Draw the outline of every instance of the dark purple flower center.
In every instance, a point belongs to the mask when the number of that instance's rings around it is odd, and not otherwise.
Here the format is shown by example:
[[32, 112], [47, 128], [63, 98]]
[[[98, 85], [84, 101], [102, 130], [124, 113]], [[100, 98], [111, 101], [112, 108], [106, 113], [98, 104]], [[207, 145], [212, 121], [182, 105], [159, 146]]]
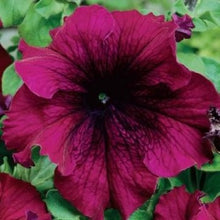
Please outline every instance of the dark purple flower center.
[[96, 112], [102, 113], [109, 109], [109, 106], [122, 107], [127, 103], [130, 103], [132, 99], [131, 88], [131, 81], [128, 76], [128, 78], [127, 79], [122, 76], [118, 76], [114, 75], [116, 76], [111, 76], [103, 78], [95, 79], [87, 83], [86, 83], [85, 87], [87, 91], [87, 92], [84, 96], [84, 102], [87, 109], [91, 112]]

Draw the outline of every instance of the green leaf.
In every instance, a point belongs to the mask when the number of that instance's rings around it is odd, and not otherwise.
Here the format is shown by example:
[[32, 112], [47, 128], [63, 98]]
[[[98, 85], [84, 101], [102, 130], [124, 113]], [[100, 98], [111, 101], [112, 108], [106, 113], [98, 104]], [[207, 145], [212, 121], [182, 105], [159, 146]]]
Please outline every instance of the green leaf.
[[188, 191], [192, 193], [193, 192], [197, 189], [201, 188], [200, 187], [200, 181], [202, 173], [202, 172], [198, 170], [194, 167], [192, 167], [182, 172], [177, 176], [172, 178], [169, 178], [170, 183], [172, 187], [178, 187], [182, 185], [185, 185]]
[[217, 9], [211, 12], [210, 13], [213, 18], [218, 25], [220, 26], [220, 9]]
[[46, 19], [48, 19], [50, 16], [55, 15], [61, 13], [64, 9], [65, 5], [69, 3], [53, 0], [40, 0], [35, 6], [35, 10], [43, 17]]
[[76, 5], [74, 4], [66, 4], [63, 11], [62, 16], [62, 21], [64, 17], [67, 16], [71, 15], [74, 11], [76, 9]]
[[220, 155], [216, 153], [214, 154], [214, 158], [212, 162], [213, 163], [208, 163], [202, 166], [201, 169], [203, 171], [213, 172], [220, 171]]
[[135, 212], [130, 216], [129, 220], [133, 220], [148, 219], [146, 220], [152, 219], [151, 215], [146, 212], [147, 211], [141, 210], [139, 210]]
[[205, 69], [204, 73], [207, 78], [213, 82], [217, 90], [220, 91], [220, 63], [214, 60], [215, 59], [206, 58], [202, 58], [203, 62], [205, 65]]
[[206, 19], [197, 18], [193, 18], [193, 22], [195, 26], [195, 29], [194, 27], [193, 32], [202, 32], [206, 31], [210, 29], [212, 29], [216, 27], [216, 24], [211, 21], [210, 21]]
[[[220, 23], [219, 24], [220, 18], [220, 12], [219, 14], [220, 6], [220, 1], [218, 0], [212, 0], [211, 5], [209, 1], [205, 0], [200, 0], [196, 6], [195, 10], [192, 16], [197, 18], [193, 20], [196, 27], [194, 30], [195, 31], [204, 31], [204, 26], [203, 29], [201, 25], [202, 21], [206, 26], [206, 29], [212, 29], [217, 27]], [[200, 22], [199, 20], [200, 18]]]
[[30, 168], [26, 168], [18, 164], [17, 165], [14, 169], [13, 176], [14, 176], [19, 179], [29, 182], [33, 185], [40, 191], [44, 191], [53, 188], [53, 178], [54, 172], [56, 165], [50, 162], [50, 161], [47, 156], [40, 156], [39, 151], [40, 151], [40, 147], [34, 147], [32, 151], [32, 157], [34, 164], [35, 165]]
[[4, 164], [5, 160], [4, 158], [7, 157], [7, 162], [9, 162], [9, 164], [13, 164], [13, 160], [11, 151], [7, 150], [5, 145], [3, 141], [1, 139], [0, 141], [0, 164]]
[[186, 14], [190, 14], [190, 12], [185, 5], [183, 0], [177, 0], [176, 2], [175, 0], [174, 7], [174, 8], [176, 12], [182, 15]]
[[141, 8], [142, 2], [141, 0], [119, 0], [121, 1], [115, 0], [87, 0], [86, 2], [89, 4], [99, 4], [103, 5], [108, 8], [114, 10], [121, 10], [136, 9]]
[[181, 53], [177, 53], [177, 56], [180, 63], [182, 63], [191, 70], [197, 72], [204, 73], [205, 71], [205, 66], [202, 59], [199, 56], [192, 53], [183, 53], [179, 52]]
[[142, 219], [153, 220], [153, 215], [155, 207], [158, 201], [160, 196], [162, 193], [157, 191], [156, 193], [152, 195], [150, 199], [147, 201], [139, 208], [133, 213], [132, 214], [129, 218], [129, 220], [135, 220]]
[[76, 220], [83, 220], [88, 218], [82, 216], [69, 202], [62, 198], [62, 197], [58, 192], [58, 191], [54, 189], [49, 191], [48, 192], [46, 195], [46, 199], [44, 200], [46, 204], [48, 209], [52, 214], [54, 217], [54, 219], [61, 220], [67, 219]]
[[220, 178], [220, 172], [210, 172], [206, 174], [205, 182], [202, 192], [203, 190], [206, 194], [206, 196], [201, 199], [205, 203], [214, 201], [216, 197], [220, 196]]
[[105, 211], [104, 215], [104, 219], [107, 220], [121, 220], [121, 217], [119, 211], [114, 209], [109, 209]]
[[186, 41], [183, 41], [184, 43], [190, 45], [193, 49], [194, 47], [196, 53], [200, 56], [203, 57], [207, 57], [212, 58], [217, 61], [220, 62], [220, 55], [219, 57], [220, 46], [219, 42], [220, 28], [214, 28], [216, 29], [211, 29], [207, 31], [202, 33], [200, 32], [194, 32], [191, 39]]
[[1, 173], [5, 173], [12, 174], [12, 170], [8, 161], [8, 158], [7, 157], [3, 157], [3, 164], [0, 165], [0, 171]]
[[1, 0], [0, 3], [0, 17], [3, 23], [4, 27], [13, 26], [19, 25], [22, 21], [28, 9], [33, 1], [31, 0]]
[[15, 71], [14, 64], [12, 64], [4, 71], [2, 79], [2, 90], [4, 95], [14, 95], [18, 89], [22, 84], [22, 80], [20, 78], [16, 73]]
[[220, 9], [220, 1], [218, 0], [212, 0], [211, 2], [206, 0], [199, 0], [197, 5], [196, 6], [194, 14], [198, 15], [196, 16], [201, 16], [203, 14], [207, 12], [215, 11]]
[[62, 0], [64, 1], [72, 3], [74, 3], [78, 6], [81, 4], [82, 0]]
[[20, 40], [20, 37], [17, 35], [14, 36], [10, 39], [11, 41], [14, 45], [18, 45]]
[[47, 19], [37, 12], [35, 8], [33, 7], [34, 6], [30, 7], [25, 18], [22, 23], [19, 27], [19, 32], [22, 38], [29, 44], [36, 46], [42, 46], [42, 47], [46, 46], [51, 42], [51, 38], [49, 34], [49, 31], [54, 28], [60, 25], [61, 23], [61, 13], [59, 14], [53, 15], [51, 16]]
[[177, 45], [177, 53], [188, 53], [186, 54], [193, 53], [197, 53], [198, 49], [193, 47], [187, 44], [189, 44], [189, 41], [181, 41], [183, 42], [179, 42]]
[[178, 186], [180, 186], [179, 184], [184, 185], [186, 186], [187, 190], [191, 193], [192, 193], [196, 190], [200, 190], [206, 194], [206, 196], [202, 198], [203, 203], [204, 202], [209, 202], [213, 201], [216, 197], [220, 195], [220, 180], [219, 182], [220, 176], [220, 172], [206, 172], [199, 170], [194, 167], [190, 167], [192, 168], [186, 170], [181, 173], [176, 177], [168, 179], [172, 182], [177, 180], [179, 183]]
[[17, 50], [17, 45], [11, 45], [13, 46], [9, 46], [7, 49], [8, 52], [11, 53]]
[[164, 178], [160, 178], [158, 181], [157, 187], [156, 191], [146, 203], [139, 208], [130, 216], [129, 220], [137, 220], [142, 219], [153, 220], [153, 216], [154, 210], [158, 201], [160, 196], [173, 188], [173, 187], [170, 182], [169, 179]]
[[194, 27], [193, 31], [202, 32], [209, 30], [208, 29], [207, 25], [202, 19], [198, 18], [193, 18], [193, 22], [195, 26], [195, 29]]

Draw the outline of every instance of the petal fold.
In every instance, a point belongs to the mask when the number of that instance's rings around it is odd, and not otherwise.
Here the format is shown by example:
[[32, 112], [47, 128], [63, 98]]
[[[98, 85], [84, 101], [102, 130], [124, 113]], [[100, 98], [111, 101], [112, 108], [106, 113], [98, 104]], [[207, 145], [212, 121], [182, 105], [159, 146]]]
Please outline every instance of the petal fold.
[[15, 62], [15, 68], [21, 78], [31, 91], [38, 96], [49, 99], [53, 97], [54, 94], [60, 90], [68, 90], [73, 89], [76, 91], [83, 91], [82, 87], [80, 86], [71, 79], [78, 77], [83, 74], [75, 69], [71, 62], [60, 54], [48, 49], [42, 49], [31, 47], [27, 45], [23, 42], [21, 42], [21, 46], [25, 59]]
[[152, 13], [144, 16], [134, 10], [133, 11], [121, 12], [114, 12], [112, 13], [117, 23], [119, 31], [118, 30], [119, 39], [118, 56], [120, 57], [120, 61], [126, 63], [128, 69], [133, 69], [133, 71], [142, 73], [145, 77], [145, 82], [149, 85], [154, 85], [162, 82], [167, 84], [174, 90], [186, 85], [190, 79], [191, 75], [184, 67], [177, 63], [176, 56], [175, 32], [177, 25], [173, 22], [165, 22], [163, 16], [154, 16]]
[[151, 130], [152, 136], [148, 138], [148, 143], [146, 143], [146, 154], [144, 160], [145, 164], [151, 172], [159, 176], [166, 177], [175, 176], [180, 172], [196, 164], [199, 168], [203, 164], [209, 161], [213, 158], [211, 151], [210, 145], [207, 140], [202, 139], [202, 133], [198, 130], [183, 123], [178, 122], [171, 118], [160, 115], [157, 115], [156, 122], [157, 123], [156, 130]]
[[131, 134], [127, 129], [128, 127], [125, 126], [123, 119], [121, 121], [117, 116], [113, 116], [107, 121], [108, 145], [108, 155], [107, 159], [108, 171], [108, 176], [109, 186], [111, 194], [111, 206], [119, 210], [121, 214], [123, 219], [128, 219], [131, 214], [152, 196], [156, 188], [157, 177], [150, 172], [146, 167], [143, 162], [143, 156], [140, 152], [138, 142], [135, 142], [135, 137], [133, 140]]
[[[55, 186], [63, 196], [65, 198], [70, 201], [73, 205], [75, 207], [85, 215], [93, 219], [99, 220], [104, 218], [104, 209], [108, 206], [109, 202], [109, 187], [107, 177], [107, 172], [105, 156], [105, 145], [103, 137], [99, 130], [93, 127], [89, 127], [86, 131], [87, 136], [83, 135], [84, 139], [80, 139], [83, 137], [78, 137], [79, 144], [75, 146], [80, 148], [77, 149], [72, 149], [76, 152], [71, 152], [72, 157], [78, 155], [77, 159], [77, 163], [74, 167], [71, 174], [68, 176], [63, 176], [58, 169], [56, 170], [55, 177]], [[73, 146], [78, 143], [74, 140], [73, 140]]]
[[[15, 151], [14, 157], [16, 161], [26, 166], [32, 165], [31, 158], [31, 154], [30, 156], [32, 146], [37, 145], [41, 146], [41, 153], [49, 156], [53, 163], [61, 164], [59, 165], [66, 168], [63, 170], [68, 170], [72, 166], [66, 165], [70, 163], [73, 164], [68, 158], [70, 157], [69, 152], [72, 148], [70, 143], [68, 141], [71, 130], [83, 119], [84, 112], [76, 113], [76, 110], [72, 109], [68, 104], [69, 100], [66, 100], [66, 105], [62, 95], [57, 94], [54, 98], [49, 100], [41, 98], [35, 95], [24, 85], [19, 89], [12, 102], [10, 110], [7, 114], [8, 118], [4, 121], [3, 136], [2, 136], [5, 141], [7, 148]], [[74, 103], [74, 98], [76, 101], [76, 96], [69, 99]], [[11, 135], [12, 133], [17, 135]]]
[[[164, 100], [158, 100], [158, 109], [166, 115], [181, 122], [200, 129], [207, 131], [209, 128], [209, 123], [207, 115], [207, 112], [210, 106], [214, 106], [219, 107], [220, 105], [220, 97], [213, 84], [202, 75], [194, 72], [192, 72], [192, 77], [189, 83], [184, 87], [172, 94], [172, 97], [168, 95]], [[157, 95], [160, 96], [160, 94], [158, 91]]]
[[180, 188], [175, 188], [171, 191], [161, 196], [155, 210], [154, 217], [155, 220], [165, 220], [169, 219], [182, 220], [209, 220], [206, 218], [202, 219], [199, 217], [206, 215], [205, 211], [205, 205], [202, 205], [199, 201], [200, 196], [201, 198], [201, 193], [197, 192], [193, 194], [189, 194], [189, 193], [185, 191], [185, 187], [178, 187]]

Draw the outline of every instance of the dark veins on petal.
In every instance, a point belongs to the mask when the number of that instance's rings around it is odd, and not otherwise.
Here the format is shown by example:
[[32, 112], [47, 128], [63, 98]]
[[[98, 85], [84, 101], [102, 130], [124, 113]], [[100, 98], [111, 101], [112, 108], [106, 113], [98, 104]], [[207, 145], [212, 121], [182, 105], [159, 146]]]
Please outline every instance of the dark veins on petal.
[[[71, 114], [78, 111], [84, 112], [86, 116], [72, 129], [69, 135], [70, 139], [75, 135], [86, 120], [90, 118], [93, 123], [98, 124], [98, 128], [105, 129], [107, 119], [112, 117], [118, 110], [128, 117], [130, 117], [137, 122], [137, 126], [141, 125], [139, 129], [151, 128], [155, 129], [159, 126], [156, 119], [156, 112], [160, 111], [155, 104], [162, 99], [172, 99], [174, 95], [166, 84], [160, 83], [154, 86], [147, 86], [150, 77], [146, 77], [154, 66], [153, 62], [148, 62], [147, 65], [145, 60], [137, 62], [135, 60], [139, 57], [142, 52], [148, 45], [141, 47], [135, 51], [136, 47], [128, 49], [134, 51], [132, 55], [124, 56], [120, 46], [120, 36], [117, 43], [115, 41], [115, 36], [110, 36], [103, 41], [96, 41], [96, 39], [87, 39], [79, 32], [77, 36], [77, 40], [73, 41], [75, 47], [74, 51], [67, 40], [63, 39], [68, 46], [71, 56], [61, 53], [72, 66], [75, 72], [71, 75], [71, 68], [68, 74], [63, 74], [58, 70], [54, 70], [59, 74], [67, 78], [74, 87], [77, 85], [85, 91], [80, 93], [74, 92], [74, 94], [68, 93], [67, 105], [72, 106]], [[150, 117], [145, 114], [144, 110], [148, 110], [152, 113]], [[129, 130], [128, 124], [124, 122], [123, 126]], [[56, 46], [51, 45], [51, 49], [56, 50]], [[118, 48], [113, 46], [114, 44], [118, 44]], [[83, 48], [84, 53], [81, 52], [80, 48]], [[94, 50], [94, 45], [98, 49]], [[79, 48], [78, 54], [76, 48]]]
[[25, 220], [38, 220], [38, 215], [35, 213], [31, 211], [28, 211], [27, 213], [27, 217], [26, 215], [27, 219]]
[[[160, 113], [160, 108], [156, 105], [162, 100], [175, 98], [175, 93], [171, 92], [168, 86], [162, 83], [154, 86], [147, 86], [146, 79], [146, 66], [142, 67], [135, 67], [126, 68], [126, 64], [125, 60], [119, 58], [119, 59], [109, 73], [109, 69], [102, 67], [101, 69], [99, 63], [95, 64], [90, 57], [86, 65], [86, 69], [80, 69], [88, 78], [82, 76], [77, 84], [86, 91], [82, 93], [78, 93], [72, 92], [68, 93], [64, 91], [60, 93], [60, 100], [64, 98], [64, 99], [68, 106], [72, 106], [71, 113], [74, 113], [79, 111], [84, 112], [84, 116], [71, 130], [68, 137], [69, 141], [73, 142], [75, 135], [83, 137], [86, 132], [93, 127], [94, 129], [93, 134], [97, 128], [102, 135], [103, 133], [107, 134], [106, 129], [109, 123], [116, 123], [118, 131], [123, 127], [124, 132], [132, 133], [132, 137], [123, 138], [123, 132], [120, 130], [118, 134], [122, 137], [124, 141], [123, 145], [128, 148], [131, 144], [128, 142], [134, 142], [139, 143], [140, 136], [153, 136], [152, 131], [158, 132], [162, 129], [158, 129], [161, 125], [158, 124], [156, 113]], [[84, 150], [86, 155], [89, 155], [89, 147], [94, 146], [98, 146], [97, 142], [103, 138], [94, 138], [96, 143], [88, 143], [88, 141], [83, 140], [77, 145]], [[147, 144], [143, 142], [139, 144], [143, 146]], [[79, 159], [80, 152], [75, 158]], [[136, 122], [131, 125], [131, 121]], [[74, 79], [70, 79], [75, 83]]]
[[[108, 45], [103, 52], [97, 51], [99, 57], [104, 59], [96, 62], [87, 42], [83, 47], [87, 48], [86, 56], [88, 56], [85, 64], [79, 57], [76, 62], [62, 54], [66, 58], [66, 62], [71, 63], [73, 69], [69, 68], [66, 74], [62, 70], [56, 69], [52, 70], [66, 78], [70, 83], [69, 87], [74, 89], [60, 91], [56, 94], [51, 104], [64, 107], [68, 110], [61, 115], [57, 114], [51, 122], [51, 124], [67, 116], [75, 115], [80, 115], [79, 119], [70, 130], [66, 138], [67, 145], [74, 146], [74, 149], [65, 149], [64, 154], [70, 155], [77, 164], [81, 164], [86, 158], [89, 159], [92, 148], [99, 146], [101, 141], [105, 140], [106, 153], [108, 152], [109, 144], [108, 138], [109, 134], [107, 130], [109, 123], [114, 123], [119, 135], [124, 142], [120, 144], [127, 149], [135, 142], [140, 149], [135, 151], [133, 150], [127, 152], [131, 155], [133, 153], [138, 157], [143, 157], [144, 148], [147, 144], [146, 141], [152, 141], [154, 135], [164, 136], [164, 129], [160, 129], [163, 125], [157, 120], [157, 113], [161, 113], [158, 104], [162, 100], [175, 98], [175, 95], [166, 84], [160, 83], [154, 86], [147, 84], [147, 75], [151, 67], [146, 67], [146, 63], [135, 65], [128, 65], [131, 61], [123, 57], [118, 57], [116, 52], [112, 52]], [[76, 87], [84, 89], [82, 93], [75, 90]], [[92, 138], [85, 138], [88, 133], [92, 134]], [[115, 58], [110, 59], [108, 54], [113, 54]], [[117, 148], [115, 143], [111, 148]], [[139, 55], [134, 54], [134, 58]], [[72, 72], [73, 70], [78, 72], [73, 73]], [[142, 137], [148, 137], [147, 140]], [[78, 143], [74, 142], [78, 139]]]
[[[115, 44], [114, 37], [109, 37], [103, 41], [95, 43], [97, 49], [95, 52], [92, 44], [79, 33], [78, 38], [74, 43], [76, 48], [84, 48], [85, 54], [71, 50], [72, 46], [66, 40], [65, 43], [68, 44], [71, 54], [69, 57], [63, 53], [62, 56], [73, 66], [74, 74], [70, 68], [66, 75], [59, 70], [53, 70], [67, 79], [74, 88], [77, 86], [83, 88], [84, 92], [68, 92], [64, 91], [60, 92], [60, 96], [71, 109], [70, 113], [81, 112], [85, 112], [84, 116], [70, 132], [68, 136], [70, 143], [72, 141], [86, 121], [90, 119], [91, 123], [88, 129], [95, 124], [96, 128], [100, 129], [102, 133], [108, 125], [105, 123], [116, 114], [123, 114], [125, 119], [130, 118], [136, 122], [135, 131], [145, 130], [147, 132], [149, 129], [157, 131], [160, 126], [157, 121], [157, 117], [156, 113], [160, 113], [160, 108], [156, 106], [161, 100], [168, 99], [173, 99], [175, 95], [166, 84], [160, 83], [154, 86], [150, 85], [148, 74], [153, 67], [152, 63], [146, 64], [145, 60], [135, 64], [134, 62], [146, 46], [138, 49], [135, 53], [130, 56], [124, 56], [120, 50], [120, 45], [114, 49], [110, 46]], [[132, 128], [126, 120], [120, 120], [124, 129], [130, 132]], [[134, 139], [137, 141], [138, 137], [135, 137], [135, 133], [132, 129]], [[56, 49], [52, 44], [51, 49], [56, 50]], [[86, 143], [87, 149], [90, 144]], [[86, 133], [85, 129], [81, 131]], [[96, 39], [93, 39], [93, 44]], [[135, 51], [135, 48], [130, 49]]]

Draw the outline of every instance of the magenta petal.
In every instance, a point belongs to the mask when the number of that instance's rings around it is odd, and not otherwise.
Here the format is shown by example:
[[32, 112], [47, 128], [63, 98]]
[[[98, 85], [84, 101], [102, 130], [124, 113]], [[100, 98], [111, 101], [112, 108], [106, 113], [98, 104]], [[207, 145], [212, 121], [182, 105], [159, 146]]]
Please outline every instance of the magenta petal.
[[178, 25], [178, 27], [175, 34], [176, 38], [177, 43], [178, 42], [184, 39], [187, 39], [191, 37], [191, 29], [195, 27], [192, 21], [192, 18], [188, 15], [187, 14], [181, 17], [175, 14], [173, 14], [172, 17], [173, 21]]
[[182, 65], [178, 63], [177, 62], [175, 57], [170, 56], [167, 60], [166, 62], [162, 63], [151, 70], [150, 70], [148, 74], [144, 80], [149, 86], [152, 86], [157, 85], [161, 83], [165, 83], [167, 86], [173, 90], [175, 90], [187, 85], [189, 83], [191, 76], [190, 71], [189, 71]]
[[106, 9], [102, 7], [97, 5], [91, 6], [84, 6], [77, 8], [75, 12], [70, 16], [65, 19], [65, 22], [62, 28], [57, 28], [53, 31], [51, 31], [51, 35], [53, 39], [53, 41], [50, 46], [51, 49], [57, 50], [62, 54], [73, 59], [73, 61], [80, 65], [83, 61], [84, 63], [86, 58], [88, 62], [91, 58], [91, 52], [97, 52], [97, 48], [100, 44], [102, 46], [105, 40], [110, 36], [114, 29], [115, 24], [114, 20], [111, 15]]
[[[72, 82], [70, 77], [68, 73], [77, 74], [74, 70], [74, 68], [70, 62], [59, 54], [46, 49], [45, 50], [41, 49], [42, 50], [36, 49], [36, 50], [32, 47], [30, 47], [24, 52], [25, 56], [30, 57], [23, 60], [15, 62], [15, 68], [23, 80], [24, 82], [33, 93], [44, 98], [51, 98], [57, 91], [62, 90], [68, 90], [70, 86], [75, 87], [76, 91], [82, 91], [82, 88]], [[30, 53], [35, 57], [33, 58], [29, 55]]]
[[108, 176], [109, 184], [111, 195], [111, 206], [119, 210], [123, 218], [126, 219], [139, 207], [146, 201], [151, 197], [155, 190], [157, 178], [147, 169], [142, 160], [142, 156], [137, 148], [141, 148], [138, 146], [138, 142], [135, 143], [130, 134], [123, 125], [123, 122], [117, 120], [117, 117], [113, 117], [107, 124], [107, 130], [109, 139], [109, 149], [107, 161], [108, 161]]
[[5, 49], [0, 45], [0, 116], [3, 115], [8, 108], [10, 104], [11, 98], [10, 96], [3, 96], [2, 91], [2, 76], [5, 69], [12, 63], [12, 59]]
[[[74, 131], [72, 135], [70, 128], [78, 125], [77, 123], [81, 124], [80, 120], [84, 120], [80, 114], [76, 114], [74, 119], [71, 117], [66, 117], [53, 123], [51, 126], [49, 125], [42, 131], [35, 141], [37, 143], [34, 145], [39, 145], [42, 146], [41, 153], [50, 157], [51, 161], [59, 165], [60, 169], [64, 175], [70, 174], [77, 164], [76, 165], [77, 160], [80, 160], [82, 156], [80, 151], [84, 150], [80, 146], [83, 139], [87, 137], [79, 135], [74, 136]], [[71, 140], [74, 139], [74, 141]]]
[[220, 198], [219, 196], [216, 200], [215, 198], [215, 201], [209, 204], [207, 204], [207, 210], [209, 217], [210, 220], [216, 220], [220, 219]]
[[[105, 158], [105, 149], [104, 140], [98, 129], [91, 128], [86, 131], [88, 136], [84, 136], [84, 137], [79, 144], [79, 150], [75, 149], [76, 152], [72, 152], [73, 156], [79, 154], [78, 159], [82, 157], [82, 161], [77, 161], [77, 163], [73, 170], [72, 174], [69, 176], [63, 176], [57, 169], [55, 176], [55, 185], [62, 195], [68, 200], [79, 210], [85, 215], [90, 217], [93, 219], [103, 219], [104, 210], [107, 206], [109, 202], [109, 189], [107, 175], [107, 170]], [[87, 142], [88, 146], [85, 145]]]
[[[20, 145], [19, 149], [15, 151], [18, 156], [15, 156], [16, 160], [20, 162], [24, 165], [31, 164], [30, 159], [30, 143], [32, 144], [35, 137], [34, 134], [39, 131], [43, 129], [44, 124], [43, 123], [44, 117], [35, 113], [42, 109], [47, 101], [44, 100], [34, 95], [28, 90], [26, 86], [22, 86], [17, 93], [14, 98], [11, 105], [10, 109], [11, 111], [7, 114], [9, 118], [4, 121], [4, 127], [3, 138], [9, 150], [15, 150]], [[31, 106], [34, 104], [36, 105], [38, 102], [37, 106], [33, 107]], [[11, 135], [11, 132], [17, 136]], [[27, 112], [29, 114], [24, 114]], [[24, 112], [22, 115], [21, 112]], [[26, 136], [27, 134], [28, 138]]]
[[172, 118], [181, 122], [200, 129], [207, 130], [209, 129], [209, 123], [207, 115], [207, 112], [210, 106], [214, 106], [219, 107], [220, 105], [220, 97], [215, 88], [213, 84], [200, 74], [192, 72], [192, 76], [191, 80], [188, 85], [177, 91], [173, 95], [173, 99], [168, 99], [162, 100], [158, 102], [160, 110], [166, 115]]
[[2, 94], [2, 76], [5, 69], [12, 63], [12, 59], [6, 50], [0, 45], [0, 94]]
[[0, 78], [1, 78], [4, 71], [12, 62], [12, 59], [5, 49], [0, 45]]
[[51, 37], [53, 38], [51, 39], [54, 39], [56, 35], [62, 28], [63, 27], [58, 27], [56, 28], [55, 28], [51, 30], [50, 29], [50, 33], [49, 31]]
[[144, 16], [134, 10], [135, 11], [121, 12], [114, 12], [112, 13], [119, 27], [119, 35], [124, 37], [119, 38], [119, 45], [120, 45], [118, 53], [123, 61], [123, 57], [129, 65], [129, 68], [141, 68], [145, 71], [149, 72], [146, 76], [145, 82], [150, 85], [154, 85], [162, 82], [167, 83], [173, 90], [187, 84], [190, 78], [190, 73], [178, 64], [176, 60], [176, 45], [174, 37], [176, 28], [176, 25], [172, 22], [164, 22], [164, 18], [161, 16], [158, 17], [151, 14]]
[[[79, 112], [78, 116], [72, 112], [71, 116], [75, 115], [75, 118], [69, 117], [69, 108], [64, 104], [60, 106], [56, 95], [55, 99], [49, 100], [38, 97], [30, 92], [26, 86], [23, 86], [17, 93], [14, 98], [9, 113], [7, 114], [8, 118], [4, 122], [4, 129], [3, 138], [9, 150], [15, 150], [14, 157], [16, 161], [21, 163], [25, 166], [30, 166], [32, 163], [30, 159], [30, 150], [33, 145], [40, 145], [42, 148], [41, 152], [44, 154], [48, 154], [52, 161], [61, 165], [69, 162], [68, 158], [69, 154], [66, 150], [66, 142], [68, 141], [69, 129], [70, 125], [74, 126], [74, 119], [76, 124], [81, 117]], [[45, 112], [42, 114], [37, 114], [40, 112]], [[18, 135], [10, 135], [12, 133]]]
[[[178, 172], [196, 164], [199, 166], [208, 161], [212, 158], [210, 147], [208, 143], [202, 137], [205, 131], [208, 131], [209, 127], [209, 123], [207, 115], [207, 111], [210, 106], [217, 105], [218, 106], [220, 102], [220, 98], [212, 83], [199, 74], [195, 73], [192, 73], [192, 78], [189, 84], [173, 93], [169, 95], [169, 91], [162, 90], [163, 86], [153, 95], [151, 93], [152, 101], [156, 107], [158, 104], [158, 109], [160, 113], [155, 119], [158, 123], [157, 128], [158, 132], [151, 131], [157, 138], [152, 138], [147, 147], [145, 161], [145, 163], [150, 170], [157, 175], [168, 176], [176, 175]], [[165, 99], [160, 99], [160, 95], [162, 98], [165, 93]]]
[[[1, 207], [0, 212], [0, 219], [15, 219], [22, 220], [27, 219], [27, 214], [28, 212], [37, 213], [38, 219], [41, 220], [50, 220], [51, 218], [49, 214], [47, 213], [45, 205], [41, 199], [40, 195], [35, 189], [35, 188], [28, 183], [16, 179], [11, 177], [7, 174], [1, 173], [0, 176], [0, 192], [1, 196], [0, 207]], [[34, 218], [30, 218], [28, 219], [32, 219]]]
[[168, 177], [177, 175], [181, 171], [194, 165], [200, 166], [205, 163], [212, 159], [212, 155], [210, 150], [210, 146], [207, 141], [202, 139], [202, 133], [198, 130], [185, 124], [173, 119], [161, 115], [157, 115], [158, 131], [151, 131], [153, 136], [149, 137], [149, 142], [146, 146], [146, 154], [144, 162], [151, 172], [159, 176]]
[[175, 188], [170, 192], [161, 196], [157, 205], [156, 206], [154, 217], [155, 220], [166, 220], [170, 219], [181, 220], [208, 220], [208, 218], [206, 218], [202, 219], [198, 217], [201, 216], [205, 217], [205, 206], [203, 205], [199, 202], [199, 198], [201, 195], [200, 191], [193, 194], [189, 194], [189, 193], [185, 191], [185, 187], [178, 187], [180, 188]]
[[83, 6], [76, 9], [73, 15], [65, 19], [65, 24], [64, 28], [70, 31], [69, 35], [75, 36], [80, 34], [84, 34], [88, 35], [102, 39], [103, 39], [107, 38], [109, 34], [111, 34], [113, 26], [114, 26], [114, 21], [111, 15], [104, 7], [98, 5], [95, 5], [91, 6]]
[[[153, 174], [164, 177], [173, 176], [185, 169], [194, 165], [200, 166], [211, 159], [212, 155], [209, 143], [206, 140], [202, 139], [202, 131], [166, 116], [152, 111], [135, 108], [132, 106], [127, 106], [126, 111], [122, 112], [115, 110], [113, 119], [109, 122], [107, 127], [112, 127], [111, 123], [118, 126], [114, 129], [112, 128], [115, 134], [119, 136], [121, 140], [118, 144], [123, 146], [127, 149], [131, 149], [131, 155], [135, 154], [135, 153], [139, 155], [139, 160], [145, 163], [145, 165]], [[112, 138], [116, 140], [116, 137]], [[121, 143], [123, 139], [124, 143]]]
[[[103, 135], [99, 133], [99, 129], [85, 129], [87, 136], [84, 136], [79, 143], [79, 154], [81, 149], [83, 155], [85, 156], [80, 161], [81, 155], [74, 159], [78, 159], [72, 173], [70, 176], [64, 176], [58, 171], [56, 172], [55, 179], [55, 185], [63, 196], [73, 204], [78, 209], [84, 214], [94, 219], [102, 219], [105, 208], [110, 207], [118, 209], [121, 213], [124, 219], [126, 219], [153, 194], [156, 184], [157, 178], [149, 172], [135, 151], [135, 146], [129, 150], [124, 145], [124, 140], [122, 136], [117, 136], [116, 127], [108, 123], [109, 142], [107, 148]], [[77, 151], [71, 153], [73, 157], [77, 155]], [[73, 146], [77, 142], [73, 140]], [[74, 187], [69, 187], [70, 185], [74, 185]], [[121, 132], [125, 132], [123, 129]]]
[[19, 50], [22, 54], [22, 58], [24, 59], [33, 57], [37, 57], [52, 56], [59, 56], [59, 54], [58, 54], [54, 51], [48, 48], [43, 48], [31, 46], [29, 45], [22, 39], [19, 43], [19, 48], [18, 48]]

